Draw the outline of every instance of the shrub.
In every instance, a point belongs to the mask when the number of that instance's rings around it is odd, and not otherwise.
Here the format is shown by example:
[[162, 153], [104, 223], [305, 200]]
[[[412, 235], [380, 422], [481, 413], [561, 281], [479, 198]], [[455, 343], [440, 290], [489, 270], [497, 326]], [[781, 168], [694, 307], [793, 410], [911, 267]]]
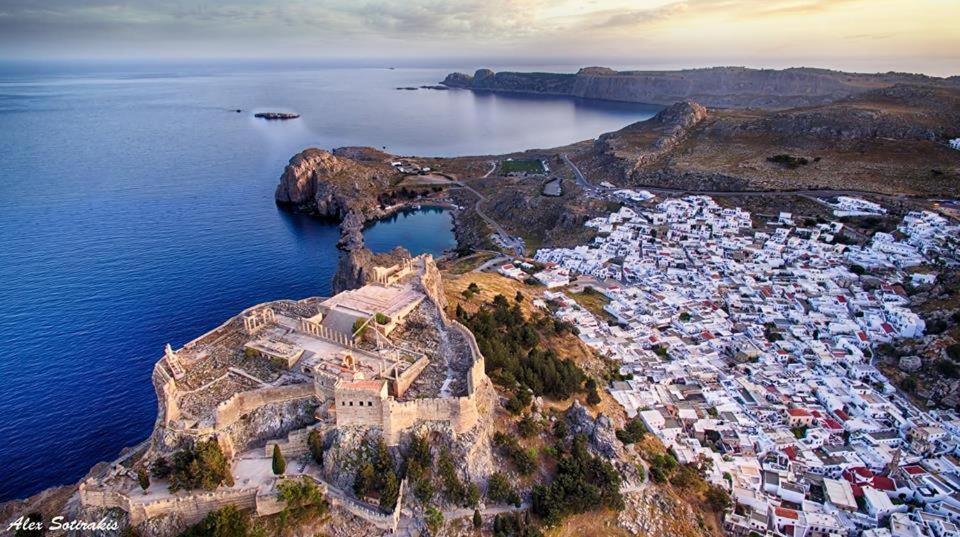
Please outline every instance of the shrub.
[[903, 379], [901, 383], [901, 388], [905, 391], [909, 393], [913, 393], [917, 388], [918, 384], [916, 378], [912, 376], [908, 376]]
[[197, 443], [194, 447], [180, 450], [175, 453], [170, 468], [170, 491], [197, 489], [214, 490], [220, 485], [233, 486], [233, 480], [228, 462], [215, 438]]
[[249, 513], [240, 510], [235, 506], [227, 506], [209, 513], [199, 522], [181, 533], [179, 537], [235, 537], [245, 537], [253, 535], [253, 526]]
[[424, 520], [431, 535], [437, 535], [444, 523], [444, 517], [441, 511], [432, 506], [426, 511]]
[[792, 169], [798, 168], [798, 167], [809, 164], [809, 160], [804, 157], [797, 157], [787, 154], [779, 154], [768, 158], [767, 159], [768, 161]]
[[377, 323], [381, 325], [385, 325], [389, 323], [391, 320], [391, 318], [383, 313], [377, 312], [375, 315], [375, 319]]

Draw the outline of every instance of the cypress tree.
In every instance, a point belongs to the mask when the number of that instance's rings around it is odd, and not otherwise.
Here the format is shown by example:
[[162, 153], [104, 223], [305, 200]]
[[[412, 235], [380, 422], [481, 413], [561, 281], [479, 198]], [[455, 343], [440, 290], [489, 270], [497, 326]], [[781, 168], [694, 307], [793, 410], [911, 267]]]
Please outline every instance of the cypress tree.
[[480, 529], [482, 525], [482, 518], [479, 510], [475, 509], [473, 516], [473, 527], [476, 529]]
[[274, 447], [272, 459], [272, 470], [275, 475], [282, 475], [285, 471], [286, 463], [280, 448], [278, 444], [274, 444]]
[[137, 470], [137, 474], [138, 482], [145, 494], [150, 485], [150, 481], [149, 476], [145, 468], [142, 467]]

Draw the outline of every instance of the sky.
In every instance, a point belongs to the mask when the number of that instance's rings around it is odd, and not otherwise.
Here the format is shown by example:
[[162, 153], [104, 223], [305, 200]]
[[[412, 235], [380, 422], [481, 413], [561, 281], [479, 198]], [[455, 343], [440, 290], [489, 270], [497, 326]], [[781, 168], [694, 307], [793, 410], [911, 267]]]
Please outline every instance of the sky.
[[213, 58], [306, 59], [348, 64], [384, 62], [393, 65], [503, 65], [570, 64], [644, 68], [668, 68], [732, 65], [764, 67], [812, 66], [871, 72], [895, 70], [940, 75], [960, 75], [960, 0], [250, 0], [0, 0], [0, 58], [9, 60], [74, 59], [204, 59]]

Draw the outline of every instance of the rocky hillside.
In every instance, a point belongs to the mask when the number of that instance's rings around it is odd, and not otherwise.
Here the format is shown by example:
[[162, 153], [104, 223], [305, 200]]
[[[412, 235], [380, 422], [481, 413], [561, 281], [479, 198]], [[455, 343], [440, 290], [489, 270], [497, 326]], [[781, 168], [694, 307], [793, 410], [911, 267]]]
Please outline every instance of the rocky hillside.
[[960, 88], [960, 79], [953, 77], [947, 79], [902, 73], [861, 74], [809, 68], [794, 68], [781, 70], [734, 67], [721, 67], [672, 71], [616, 71], [601, 67], [590, 67], [571, 74], [504, 72], [497, 73], [488, 69], [477, 70], [473, 76], [462, 73], [451, 73], [441, 84], [477, 90], [565, 95], [594, 99], [668, 105], [681, 101], [695, 101], [709, 107], [733, 108], [752, 107], [776, 109], [824, 104], [852, 95], [902, 84]]
[[812, 189], [861, 190], [896, 195], [957, 195], [960, 191], [960, 152], [950, 149], [945, 141], [960, 134], [960, 89], [903, 85], [869, 91], [828, 104], [777, 111], [747, 110], [705, 110], [694, 103], [682, 103], [669, 107], [652, 119], [600, 137], [590, 148], [574, 156], [584, 173], [596, 180], [606, 179], [620, 184], [713, 191], [780, 189]]

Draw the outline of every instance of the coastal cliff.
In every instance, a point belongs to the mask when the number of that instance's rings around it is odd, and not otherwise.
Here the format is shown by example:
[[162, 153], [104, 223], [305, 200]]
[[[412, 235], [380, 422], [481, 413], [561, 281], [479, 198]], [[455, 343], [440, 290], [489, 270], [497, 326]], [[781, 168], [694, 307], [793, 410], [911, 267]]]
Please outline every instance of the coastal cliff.
[[720, 67], [671, 71], [616, 71], [601, 67], [582, 68], [575, 74], [504, 72], [497, 73], [488, 69], [479, 69], [473, 74], [451, 73], [441, 83], [447, 86], [474, 90], [570, 96], [591, 99], [668, 105], [685, 100], [695, 101], [709, 107], [728, 108], [752, 107], [778, 109], [825, 104], [852, 95], [902, 84], [939, 87], [960, 87], [960, 81], [955, 76], [948, 79], [902, 73], [860, 74], [810, 68], [770, 69], [751, 69], [740, 67]]
[[291, 158], [280, 179], [275, 195], [277, 204], [290, 210], [314, 215], [340, 223], [341, 236], [337, 246], [341, 252], [337, 269], [331, 284], [335, 293], [360, 287], [372, 281], [373, 275], [372, 267], [393, 265], [402, 259], [410, 259], [410, 253], [400, 247], [384, 254], [375, 254], [365, 246], [362, 232], [366, 222], [385, 215], [378, 198], [390, 184], [390, 176], [394, 173], [388, 163], [390, 155], [368, 148], [349, 147], [336, 149], [332, 152], [314, 148], [307, 149]]

